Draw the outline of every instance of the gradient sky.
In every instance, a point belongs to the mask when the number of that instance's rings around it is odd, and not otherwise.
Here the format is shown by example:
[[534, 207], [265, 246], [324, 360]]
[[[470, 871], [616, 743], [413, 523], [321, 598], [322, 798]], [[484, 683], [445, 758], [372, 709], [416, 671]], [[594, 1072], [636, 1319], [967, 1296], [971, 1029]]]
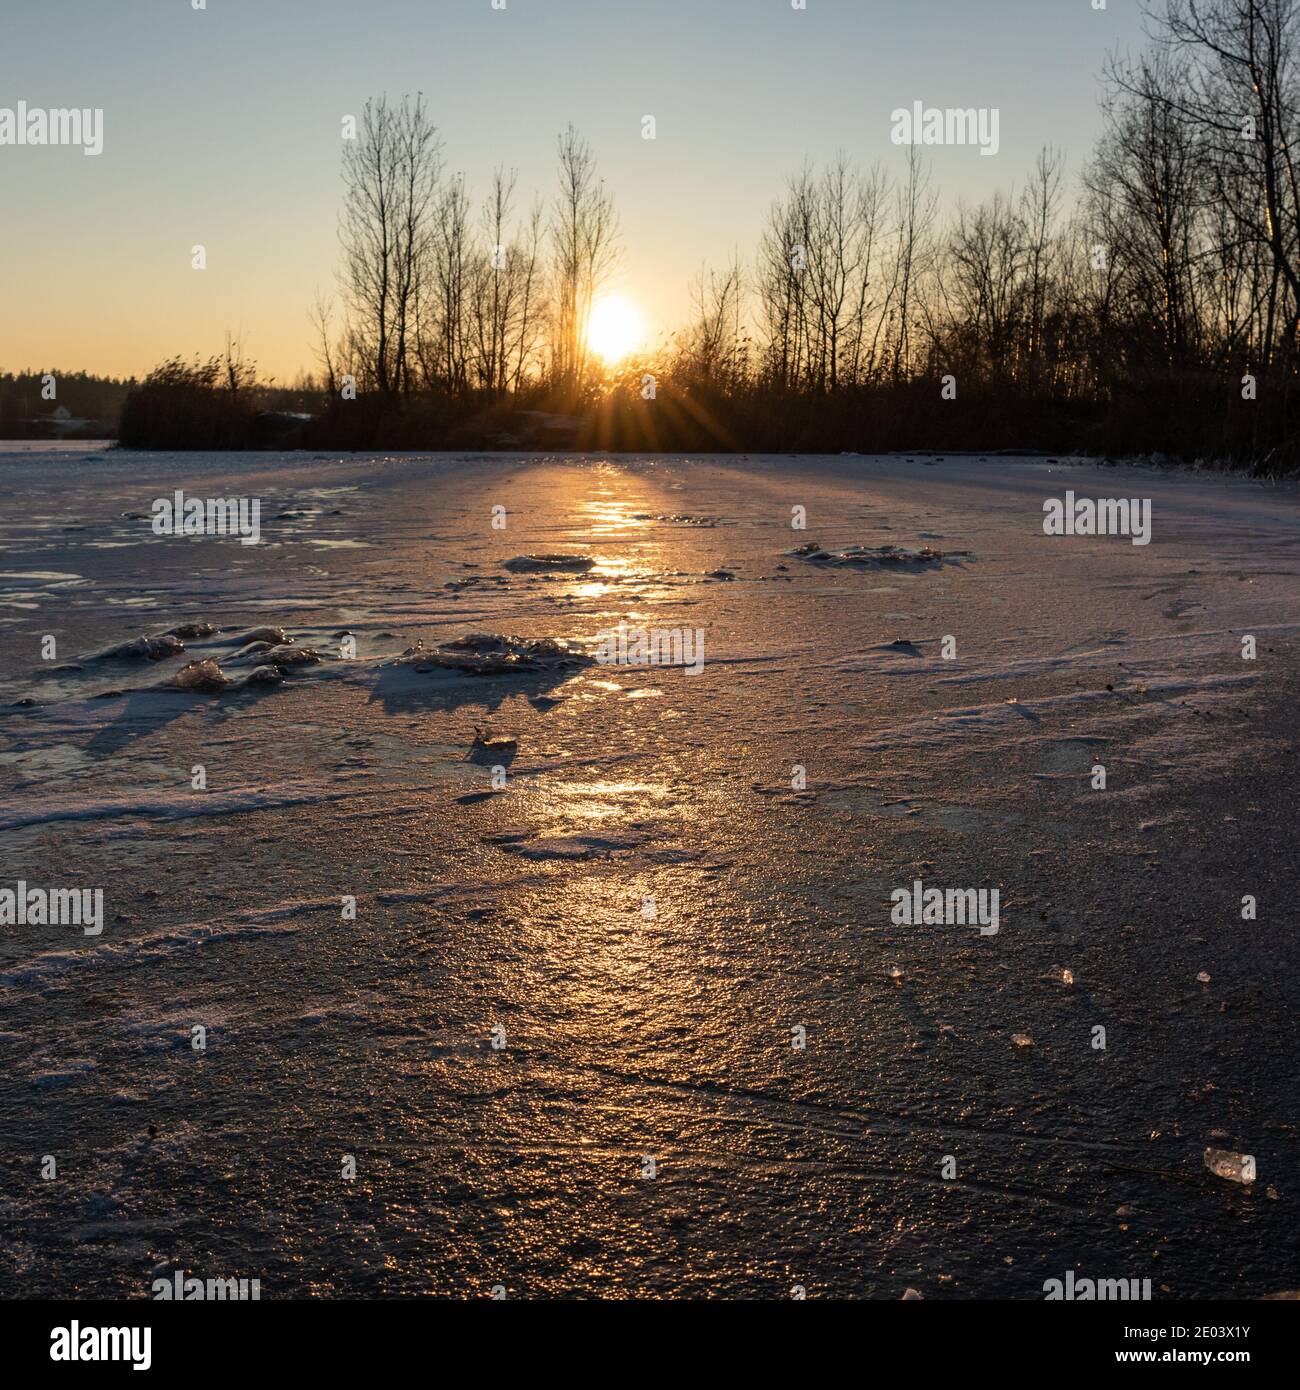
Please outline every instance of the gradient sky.
[[[79, 149], [0, 147], [0, 370], [42, 366], [139, 375], [167, 356], [218, 351], [227, 329], [243, 333], [250, 355], [283, 382], [313, 365], [307, 313], [318, 289], [333, 292], [340, 188], [340, 120], [374, 94], [423, 90], [445, 139], [448, 168], [464, 171], [476, 199], [498, 162], [519, 169], [519, 207], [553, 184], [555, 136], [571, 120], [592, 145], [619, 208], [623, 254], [619, 287], [657, 334], [676, 325], [688, 307], [688, 283], [700, 264], [751, 253], [765, 212], [791, 170], [843, 148], [862, 163], [900, 169], [906, 152], [889, 141], [891, 109], [913, 104], [1001, 109], [1001, 153], [990, 159], [973, 148], [927, 150], [945, 204], [1020, 182], [1044, 142], [1065, 149], [1072, 184], [1098, 130], [1098, 74], [1108, 49], [1141, 46], [1139, 0], [1109, 0], [1104, 12], [1084, 0], [811, 0], [802, 12], [785, 0], [510, 0], [504, 13], [485, 0], [210, 0], [200, 13], [187, 0], [6, 0], [0, 28], [0, 106], [103, 107], [105, 153], [88, 159]], [[190, 270], [192, 244], [207, 245], [209, 269]], [[642, 115], [657, 116], [658, 141], [640, 138]]]

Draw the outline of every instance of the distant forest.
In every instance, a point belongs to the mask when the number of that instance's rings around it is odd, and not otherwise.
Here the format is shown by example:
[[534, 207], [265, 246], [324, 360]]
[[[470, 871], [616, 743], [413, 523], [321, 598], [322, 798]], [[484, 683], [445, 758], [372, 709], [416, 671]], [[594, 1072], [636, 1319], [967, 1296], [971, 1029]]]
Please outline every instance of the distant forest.
[[[103, 377], [84, 372], [65, 372], [51, 367], [0, 373], [0, 439], [93, 439], [116, 438], [123, 408], [131, 392], [142, 384], [134, 378]], [[284, 389], [271, 384], [258, 385], [260, 409], [275, 412], [320, 412], [325, 398], [313, 379]], [[70, 419], [59, 418], [60, 409], [66, 411]], [[45, 385], [52, 378], [52, 395]]]
[[[344, 144], [338, 294], [311, 309], [319, 371], [292, 407], [232, 342], [210, 361], [173, 359], [128, 389], [121, 416], [122, 442], [147, 447], [237, 447], [273, 442], [336, 448], [549, 447], [773, 451], [1006, 448], [1175, 457], [1288, 473], [1300, 464], [1293, 418], [1300, 328], [1300, 92], [1296, 73], [1298, 0], [1170, 0], [1150, 15], [1151, 46], [1136, 59], [1112, 58], [1104, 69], [1104, 133], [1077, 172], [1048, 147], [1021, 180], [977, 205], [942, 206], [920, 150], [909, 146], [895, 169], [860, 168], [846, 152], [793, 172], [777, 196], [747, 258], [699, 271], [690, 321], [657, 348], [606, 369], [587, 348], [586, 321], [621, 255], [616, 209], [590, 147], [571, 127], [559, 137], [556, 189], [521, 207], [514, 173], [498, 168], [476, 200], [461, 174], [446, 174], [442, 141], [423, 96], [370, 100]], [[272, 418], [292, 409], [312, 419]]]
[[[82, 372], [68, 374], [51, 370], [0, 373], [0, 439], [51, 438], [55, 431], [55, 412], [63, 406], [73, 419], [86, 422], [66, 431], [72, 437], [102, 437], [114, 435], [121, 409], [134, 380], [98, 377]], [[46, 375], [54, 376], [54, 396], [48, 399], [44, 387]]]

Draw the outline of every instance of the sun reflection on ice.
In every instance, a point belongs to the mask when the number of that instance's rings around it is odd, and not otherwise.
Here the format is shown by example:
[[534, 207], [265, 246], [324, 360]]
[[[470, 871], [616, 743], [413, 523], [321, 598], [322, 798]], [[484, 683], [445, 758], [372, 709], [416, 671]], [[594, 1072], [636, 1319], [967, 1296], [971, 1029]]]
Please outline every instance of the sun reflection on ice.
[[[553, 802], [553, 809], [569, 820], [600, 821], [626, 816], [630, 810], [641, 811], [645, 802], [663, 802], [668, 796], [667, 788], [656, 784], [629, 781], [625, 782], [573, 782], [549, 789]], [[630, 807], [627, 798], [636, 798]]]

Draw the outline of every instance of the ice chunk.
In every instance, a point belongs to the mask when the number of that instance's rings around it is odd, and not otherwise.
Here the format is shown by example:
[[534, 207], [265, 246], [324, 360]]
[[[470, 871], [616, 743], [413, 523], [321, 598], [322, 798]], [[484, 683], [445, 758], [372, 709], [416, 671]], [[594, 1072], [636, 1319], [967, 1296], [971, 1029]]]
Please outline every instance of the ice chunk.
[[276, 666], [318, 664], [323, 660], [321, 656], [315, 649], [281, 644], [273, 647], [264, 653], [265, 662]]
[[550, 638], [529, 639], [485, 633], [474, 633], [440, 644], [431, 650], [419, 645], [406, 651], [395, 662], [418, 671], [450, 670], [483, 675], [567, 670], [591, 665], [595, 660], [580, 645]]
[[518, 573], [556, 571], [583, 573], [594, 567], [595, 562], [592, 558], [575, 554], [555, 553], [542, 553], [517, 556], [503, 563], [503, 568]]
[[147, 660], [156, 661], [184, 652], [184, 643], [177, 637], [169, 632], [155, 636], [143, 636], [105, 648], [81, 659], [87, 662]]
[[[850, 545], [838, 550], [827, 550], [812, 541], [784, 553], [816, 564], [830, 566], [891, 567], [911, 567], [922, 568], [940, 564], [948, 556], [930, 547], [910, 548], [887, 545], [876, 547]], [[968, 555], [964, 552], [950, 552], [954, 555]]]
[[252, 643], [265, 642], [275, 646], [293, 644], [294, 638], [283, 627], [262, 626], [236, 632], [229, 636], [223, 636], [220, 640], [221, 645], [244, 647]]
[[1254, 1183], [1256, 1175], [1255, 1160], [1253, 1156], [1211, 1147], [1204, 1149], [1204, 1160], [1206, 1168], [1220, 1178], [1243, 1184]]
[[220, 691], [226, 688], [229, 681], [216, 661], [210, 658], [201, 661], [191, 662], [174, 673], [170, 682], [173, 687], [180, 690], [200, 692]]
[[475, 736], [470, 755], [472, 760], [480, 760], [485, 756], [512, 756], [518, 751], [518, 740], [508, 737], [495, 737], [476, 726]]
[[254, 667], [246, 676], [243, 683], [247, 685], [270, 685], [282, 683], [285, 679], [283, 671], [279, 666], [265, 664]]

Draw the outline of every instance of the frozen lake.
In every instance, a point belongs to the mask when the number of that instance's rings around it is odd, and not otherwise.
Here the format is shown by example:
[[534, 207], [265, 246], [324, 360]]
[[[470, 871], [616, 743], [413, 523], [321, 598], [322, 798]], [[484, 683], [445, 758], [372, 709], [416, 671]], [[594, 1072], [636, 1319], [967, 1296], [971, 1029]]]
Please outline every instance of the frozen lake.
[[[144, 1297], [159, 1274], [260, 1277], [263, 1296], [684, 1296], [995, 1297], [1040, 1298], [1049, 1278], [1151, 1279], [1154, 1297], [1253, 1295], [1300, 1287], [1295, 803], [1300, 486], [1037, 458], [141, 455], [77, 445], [0, 445], [0, 885], [103, 889], [103, 933], [43, 924], [0, 925], [0, 1294]], [[535, 659], [496, 675], [461, 672], [428, 652], [474, 632], [596, 645], [616, 629], [701, 636], [699, 670]], [[151, 505], [175, 492], [260, 501], [261, 540], [153, 534]], [[1045, 535], [1043, 503], [1067, 494], [1150, 502], [1150, 544], [1115, 535]], [[914, 883], [999, 893], [999, 929], [893, 921], [891, 894]], [[218, 628], [155, 660], [88, 656], [190, 623]], [[1205, 1170], [1207, 1146], [1253, 1156], [1256, 1182], [1238, 1185]], [[321, 655], [262, 685], [245, 678], [284, 644]], [[178, 669], [214, 660], [231, 684], [187, 693], [169, 687]], [[504, 566], [538, 552], [586, 557], [568, 570]], [[263, 626], [285, 629], [287, 643], [232, 640]]]

